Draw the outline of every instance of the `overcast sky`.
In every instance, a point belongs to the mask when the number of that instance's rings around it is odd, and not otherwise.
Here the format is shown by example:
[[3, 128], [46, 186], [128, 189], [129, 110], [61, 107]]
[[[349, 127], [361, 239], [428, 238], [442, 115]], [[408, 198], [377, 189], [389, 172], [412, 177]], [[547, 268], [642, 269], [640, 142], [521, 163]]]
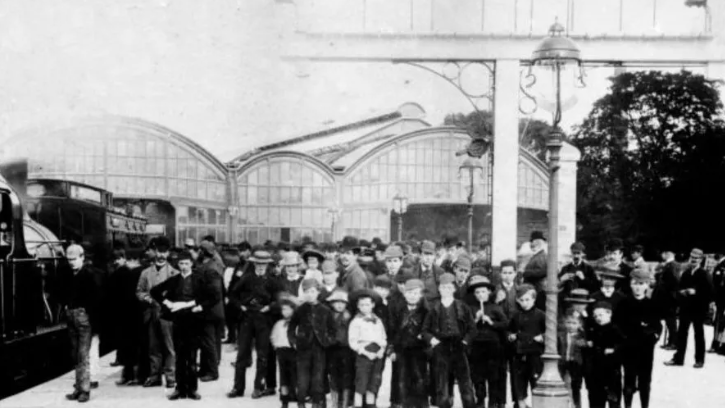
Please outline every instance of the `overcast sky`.
[[[158, 123], [186, 135], [222, 158], [247, 148], [364, 118], [376, 113], [391, 111], [404, 102], [415, 101], [423, 106], [431, 123], [439, 124], [448, 112], [471, 112], [471, 107], [458, 91], [442, 80], [417, 68], [383, 63], [318, 63], [301, 67], [281, 62], [276, 58], [280, 31], [287, 22], [279, 18], [279, 6], [272, 0], [4, 0], [0, 9], [0, 133], [4, 136], [20, 129], [71, 115], [110, 114], [131, 116]], [[589, 72], [589, 87], [577, 94], [579, 103], [564, 115], [564, 125], [576, 124], [587, 112], [592, 102], [606, 91], [606, 77], [612, 74], [611, 68]], [[681, 4], [683, 0], [657, 0], [666, 4]], [[539, 112], [539, 117], [548, 119], [546, 112]]]

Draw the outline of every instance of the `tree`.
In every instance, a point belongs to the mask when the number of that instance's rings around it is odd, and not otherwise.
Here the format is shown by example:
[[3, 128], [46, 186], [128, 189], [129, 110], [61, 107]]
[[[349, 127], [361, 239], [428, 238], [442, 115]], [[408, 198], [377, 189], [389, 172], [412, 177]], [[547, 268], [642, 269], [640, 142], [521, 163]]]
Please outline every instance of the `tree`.
[[[520, 145], [535, 155], [544, 162], [546, 153], [546, 142], [551, 126], [545, 122], [534, 119], [523, 119], [519, 121], [519, 139]], [[488, 138], [493, 141], [494, 131], [494, 124], [493, 113], [489, 111], [482, 111], [480, 112], [472, 112], [468, 114], [457, 113], [447, 115], [444, 119], [444, 124], [449, 125], [456, 126], [467, 129], [470, 134]]]
[[723, 108], [716, 82], [688, 72], [670, 73], [649, 71], [626, 73], [612, 77], [609, 92], [595, 103], [588, 117], [575, 130], [572, 141], [582, 152], [578, 176], [578, 218], [583, 227], [579, 237], [595, 249], [608, 237], [622, 237], [651, 247], [684, 249], [692, 245], [713, 244], [698, 238], [708, 236], [698, 224], [704, 213], [693, 189], [696, 185], [700, 192], [722, 184], [724, 169], [725, 145], [722, 141], [725, 128], [720, 117]]

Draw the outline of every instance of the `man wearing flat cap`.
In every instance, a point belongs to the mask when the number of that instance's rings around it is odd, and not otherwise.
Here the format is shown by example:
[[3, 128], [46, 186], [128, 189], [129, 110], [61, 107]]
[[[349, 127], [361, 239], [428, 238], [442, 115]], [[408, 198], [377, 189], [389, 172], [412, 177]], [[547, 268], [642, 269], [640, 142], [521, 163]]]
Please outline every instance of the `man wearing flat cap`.
[[546, 243], [542, 231], [533, 231], [530, 240], [533, 254], [526, 265], [523, 275], [524, 282], [532, 285], [536, 290], [537, 294], [535, 306], [541, 310], [545, 310], [546, 296], [545, 292], [547, 281], [547, 262]]
[[712, 288], [707, 271], [703, 267], [704, 254], [702, 250], [695, 248], [690, 253], [690, 265], [681, 275], [678, 288], [679, 300], [679, 323], [677, 339], [677, 350], [671, 361], [664, 363], [671, 366], [680, 366], [684, 364], [684, 358], [687, 347], [690, 325], [693, 326], [695, 337], [695, 369], [704, 367], [705, 353], [704, 324], [712, 298]]
[[414, 271], [416, 278], [422, 281], [424, 285], [424, 297], [429, 303], [439, 299], [438, 287], [440, 276], [443, 276], [444, 270], [436, 264], [436, 245], [431, 241], [425, 240], [421, 245], [421, 255], [420, 262], [415, 267]]
[[572, 261], [564, 266], [559, 274], [559, 282], [561, 290], [560, 295], [560, 299], [568, 297], [573, 289], [585, 289], [590, 293], [596, 293], [600, 287], [599, 281], [592, 266], [588, 264], [584, 261], [585, 251], [585, 247], [581, 242], [576, 242], [570, 246], [572, 257]]

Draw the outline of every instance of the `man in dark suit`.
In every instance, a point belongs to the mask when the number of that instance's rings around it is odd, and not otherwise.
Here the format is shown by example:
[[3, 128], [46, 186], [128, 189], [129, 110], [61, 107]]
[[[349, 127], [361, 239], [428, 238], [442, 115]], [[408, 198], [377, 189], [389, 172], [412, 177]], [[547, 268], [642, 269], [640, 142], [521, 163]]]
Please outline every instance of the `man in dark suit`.
[[660, 318], [664, 320], [667, 333], [666, 341], [662, 348], [668, 350], [676, 350], [677, 324], [677, 298], [679, 275], [679, 267], [675, 260], [674, 252], [668, 251], [663, 251], [662, 256], [663, 261], [655, 277], [655, 287], [652, 294], [652, 298], [660, 314]]
[[224, 269], [223, 263], [215, 256], [217, 252], [214, 244], [208, 240], [202, 240], [199, 250], [199, 256], [196, 261], [196, 269], [198, 273], [202, 274], [209, 283], [219, 301], [203, 313], [204, 323], [200, 346], [200, 381], [205, 382], [218, 380], [218, 368], [221, 357], [221, 348], [225, 321], [223, 299], [225, 295], [222, 276]]
[[584, 262], [585, 247], [581, 242], [576, 242], [570, 246], [572, 257], [572, 262], [565, 265], [560, 272], [559, 277], [561, 288], [560, 299], [567, 298], [573, 289], [585, 289], [591, 294], [595, 293], [600, 289], [601, 285], [592, 266]]
[[617, 281], [616, 289], [626, 295], [631, 294], [630, 275], [633, 269], [630, 265], [624, 262], [624, 253], [623, 251], [624, 245], [621, 239], [612, 239], [607, 246], [607, 255], [610, 261], [619, 268], [619, 273], [624, 277]]
[[524, 270], [523, 277], [524, 282], [532, 285], [536, 289], [537, 295], [535, 306], [543, 312], [546, 308], [546, 293], [545, 293], [547, 282], [547, 263], [546, 242], [543, 233], [539, 231], [532, 232], [530, 240], [533, 253]]
[[188, 251], [183, 251], [178, 258], [178, 265], [180, 272], [150, 290], [151, 297], [157, 302], [163, 306], [163, 312], [173, 323], [173, 340], [176, 357], [176, 389], [167, 398], [171, 400], [186, 398], [197, 400], [201, 398], [197, 391], [198, 387], [197, 374], [197, 354], [204, 324], [204, 314], [221, 300], [221, 293], [215, 290], [206, 278], [207, 275], [197, 272], [192, 274], [192, 257]]
[[695, 248], [691, 252], [689, 261], [690, 265], [682, 274], [680, 278], [678, 295], [680, 308], [679, 325], [677, 340], [677, 351], [671, 360], [664, 364], [671, 366], [680, 366], [684, 365], [684, 359], [687, 346], [690, 325], [692, 325], [695, 333], [695, 369], [704, 367], [705, 353], [704, 324], [712, 296], [712, 288], [707, 271], [702, 266], [704, 256], [702, 250]]

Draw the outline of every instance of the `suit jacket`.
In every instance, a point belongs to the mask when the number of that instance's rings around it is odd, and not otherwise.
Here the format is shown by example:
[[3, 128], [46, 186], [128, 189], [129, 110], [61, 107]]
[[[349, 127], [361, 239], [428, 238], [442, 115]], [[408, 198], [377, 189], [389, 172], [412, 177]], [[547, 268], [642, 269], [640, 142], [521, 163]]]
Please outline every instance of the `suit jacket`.
[[[173, 313], [163, 305], [162, 308], [164, 317], [175, 322], [192, 320], [196, 320], [200, 321], [204, 319], [208, 310], [212, 308], [221, 298], [221, 293], [214, 289], [213, 285], [207, 279], [207, 275], [193, 271], [190, 276], [193, 293], [193, 300], [202, 308], [202, 312], [192, 312], [191, 308], [184, 309]], [[183, 277], [180, 273], [175, 275], [151, 289], [150, 294], [155, 301], [159, 304], [163, 304], [164, 300], [168, 300], [174, 302], [183, 300], [179, 289], [182, 284]]]
[[583, 348], [586, 347], [586, 339], [583, 331], [579, 331], [581, 332], [575, 333], [571, 336], [567, 336], [568, 332], [562, 332], [558, 333], [558, 340], [557, 345], [559, 355], [562, 359], [558, 362], [561, 364], [567, 361], [567, 349], [569, 346], [570, 357], [568, 361], [573, 361], [579, 364], [583, 364]]
[[[575, 265], [573, 262], [565, 265], [559, 274], [560, 279], [565, 275], [571, 273], [574, 277], [560, 284], [562, 291], [560, 295], [561, 296], [567, 297], [573, 289], [586, 289], [590, 295], [598, 291], [601, 285], [592, 266], [583, 261], [579, 265]], [[575, 275], [577, 271], [581, 271], [584, 275], [584, 279], [581, 279]]]
[[340, 286], [349, 293], [352, 293], [361, 289], [371, 288], [373, 283], [369, 280], [367, 275], [358, 264], [353, 264], [344, 270], [340, 277]]
[[657, 304], [657, 307], [663, 310], [670, 311], [673, 313], [677, 306], [677, 294], [679, 283], [679, 268], [674, 260], [663, 264], [655, 276], [656, 284], [652, 296], [653, 301]]
[[[282, 289], [280, 282], [270, 275], [268, 271], [264, 276], [258, 276], [254, 270], [247, 270], [241, 278], [236, 283], [229, 293], [229, 302], [232, 306], [232, 308], [240, 311], [242, 317], [246, 314], [252, 312], [257, 312], [267, 306], [274, 307], [275, 297]], [[246, 308], [246, 312], [241, 311], [242, 306]]]
[[690, 266], [681, 275], [678, 290], [695, 289], [695, 295], [685, 295], [679, 294], [679, 303], [681, 313], [698, 315], [704, 318], [708, 312], [709, 304], [712, 299], [712, 286], [707, 271], [701, 268], [694, 270]]
[[313, 304], [309, 303], [305, 303], [297, 309], [291, 319], [288, 329], [288, 335], [293, 346], [299, 350], [304, 350], [312, 348], [316, 343], [323, 348], [327, 348], [335, 343], [337, 328], [332, 310], [320, 303]]
[[[475, 337], [476, 333], [473, 315], [469, 307], [459, 300], [454, 300], [454, 304], [458, 326], [463, 341], [470, 345]], [[436, 301], [431, 306], [428, 314], [424, 323], [424, 327], [422, 335], [426, 343], [430, 343], [432, 338], [441, 338], [441, 330], [440, 323], [443, 305], [440, 301]]]
[[661, 313], [652, 299], [646, 297], [640, 300], [635, 299], [632, 295], [628, 295], [625, 299], [621, 301], [617, 310], [615, 318], [615, 322], [625, 336], [625, 347], [629, 349], [638, 349], [639, 346], [653, 346], [657, 341], [662, 330], [661, 317]]
[[142, 308], [144, 309], [143, 318], [144, 322], [154, 319], [158, 319], [161, 314], [161, 306], [154, 300], [150, 294], [151, 289], [171, 277], [180, 272], [174, 268], [167, 262], [160, 270], [156, 271], [156, 267], [153, 263], [142, 271], [137, 285], [136, 292], [137, 297], [142, 303]]
[[533, 285], [537, 291], [537, 293], [544, 291], [546, 287], [547, 277], [547, 255], [546, 251], [542, 250], [532, 256], [525, 268], [523, 275], [524, 282]]
[[213, 258], [207, 258], [206, 260], [197, 266], [197, 272], [204, 276], [209, 285], [209, 290], [214, 291], [214, 297], [219, 299], [218, 302], [208, 309], [204, 309], [204, 318], [208, 321], [223, 321], [225, 318], [224, 302], [223, 301], [225, 294], [223, 279], [223, 271], [222, 266]]
[[391, 312], [391, 329], [388, 336], [394, 352], [401, 353], [406, 349], [426, 349], [427, 345], [423, 338], [424, 323], [428, 313], [428, 311], [422, 299], [414, 310], [409, 310], [407, 303], [397, 304]]
[[438, 285], [441, 275], [446, 272], [439, 266], [434, 263], [430, 270], [426, 273], [424, 272], [422, 263], [419, 263], [414, 270], [414, 275], [424, 283], [424, 291], [423, 293], [427, 301], [431, 302], [440, 298], [438, 291]]

